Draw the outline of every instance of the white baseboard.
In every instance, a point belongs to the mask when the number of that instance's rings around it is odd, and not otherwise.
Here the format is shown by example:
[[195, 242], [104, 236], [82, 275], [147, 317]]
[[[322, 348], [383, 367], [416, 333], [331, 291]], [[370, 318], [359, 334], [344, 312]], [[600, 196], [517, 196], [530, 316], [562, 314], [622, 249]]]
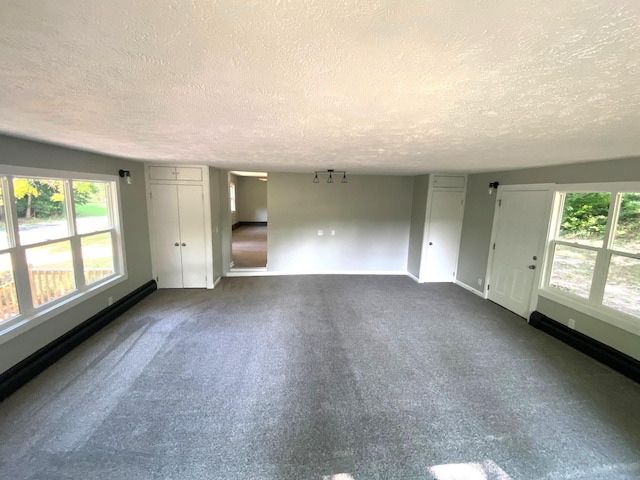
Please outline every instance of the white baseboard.
[[367, 270], [363, 271], [300, 271], [269, 271], [265, 269], [246, 269], [242, 270], [238, 269], [234, 269], [233, 271], [229, 271], [225, 276], [230, 277], [266, 276], [310, 275], [383, 275], [406, 276], [408, 272], [404, 271], [371, 271]]
[[222, 279], [222, 277], [218, 277], [214, 282], [213, 284], [213, 288], [214, 288], [219, 284]]
[[485, 297], [484, 292], [481, 292], [474, 288], [464, 283], [459, 281], [457, 279], [453, 282], [457, 285], [479, 296], [484, 299]]
[[411, 273], [410, 272], [406, 272], [406, 276], [407, 276], [413, 280], [417, 283], [420, 283], [419, 279]]

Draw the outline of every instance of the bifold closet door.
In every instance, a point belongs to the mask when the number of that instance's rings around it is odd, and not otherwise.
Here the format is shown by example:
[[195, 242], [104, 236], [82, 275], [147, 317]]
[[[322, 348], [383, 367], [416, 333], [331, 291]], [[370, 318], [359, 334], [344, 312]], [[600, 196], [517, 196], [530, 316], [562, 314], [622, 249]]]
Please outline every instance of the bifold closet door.
[[158, 283], [158, 288], [183, 288], [182, 269], [182, 257], [180, 245], [180, 226], [178, 196], [176, 185], [151, 184], [153, 208], [154, 234]]
[[179, 215], [180, 245], [182, 264], [182, 287], [187, 288], [206, 288], [206, 253], [204, 208], [203, 187], [199, 185], [178, 185], [177, 190]]

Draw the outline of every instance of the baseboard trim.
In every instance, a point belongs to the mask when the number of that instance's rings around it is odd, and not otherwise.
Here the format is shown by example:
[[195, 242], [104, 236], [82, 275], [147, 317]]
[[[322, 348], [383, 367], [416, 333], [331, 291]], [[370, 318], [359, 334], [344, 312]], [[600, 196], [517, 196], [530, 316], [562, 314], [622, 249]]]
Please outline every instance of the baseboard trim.
[[552, 319], [537, 311], [533, 311], [529, 319], [529, 324], [560, 340], [569, 345], [619, 372], [637, 382], [640, 383], [640, 361], [637, 360], [613, 348], [590, 337], [568, 327]]
[[232, 224], [232, 230], [234, 230], [240, 227], [240, 222], [236, 222], [238, 223]]
[[420, 283], [419, 279], [411, 273], [407, 271], [406, 273], [406, 277], [407, 276], [413, 280], [417, 283]]
[[485, 297], [483, 292], [481, 292], [474, 288], [464, 283], [459, 281], [456, 278], [453, 283], [471, 292], [484, 299]]
[[228, 277], [267, 276], [288, 276], [311, 275], [376, 275], [399, 276], [407, 276], [407, 271], [274, 271], [254, 269], [241, 270], [237, 269], [224, 274]]
[[214, 282], [213, 284], [213, 288], [214, 288], [219, 284], [222, 279], [222, 277], [218, 277]]
[[71, 330], [45, 346], [0, 375], [0, 402], [7, 397], [93, 335], [150, 294], [157, 290], [157, 284], [155, 280], [151, 280], [90, 318]]

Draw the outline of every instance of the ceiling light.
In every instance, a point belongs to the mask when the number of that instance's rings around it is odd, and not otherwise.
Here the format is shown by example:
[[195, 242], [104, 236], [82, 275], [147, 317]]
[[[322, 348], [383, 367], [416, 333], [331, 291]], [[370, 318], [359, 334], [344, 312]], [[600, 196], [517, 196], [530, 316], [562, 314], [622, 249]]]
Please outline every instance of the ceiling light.
[[321, 174], [327, 174], [328, 172], [328, 176], [327, 183], [334, 183], [333, 174], [334, 173], [338, 173], [336, 174], [342, 173], [343, 175], [342, 180], [341, 178], [341, 183], [348, 183], [348, 181], [346, 175], [346, 171], [339, 171], [331, 169], [329, 169], [325, 171], [316, 171], [313, 179], [313, 183], [319, 183], [319, 179], [318, 175]]

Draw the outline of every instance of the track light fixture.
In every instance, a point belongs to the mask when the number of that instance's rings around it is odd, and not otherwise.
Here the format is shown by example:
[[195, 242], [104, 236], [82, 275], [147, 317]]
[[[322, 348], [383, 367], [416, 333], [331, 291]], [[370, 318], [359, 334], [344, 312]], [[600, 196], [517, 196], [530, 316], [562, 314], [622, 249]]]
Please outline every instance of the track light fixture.
[[319, 183], [319, 179], [318, 174], [324, 174], [328, 173], [328, 176], [327, 183], [334, 183], [333, 175], [334, 173], [338, 174], [342, 172], [343, 176], [341, 180], [341, 183], [348, 183], [348, 181], [346, 175], [346, 171], [338, 171], [333, 169], [329, 169], [325, 171], [316, 171], [313, 179], [313, 183]]
[[489, 185], [489, 194], [493, 194], [492, 193], [495, 188], [497, 191], [499, 184], [499, 182], [497, 181], [493, 182], [492, 181]]

